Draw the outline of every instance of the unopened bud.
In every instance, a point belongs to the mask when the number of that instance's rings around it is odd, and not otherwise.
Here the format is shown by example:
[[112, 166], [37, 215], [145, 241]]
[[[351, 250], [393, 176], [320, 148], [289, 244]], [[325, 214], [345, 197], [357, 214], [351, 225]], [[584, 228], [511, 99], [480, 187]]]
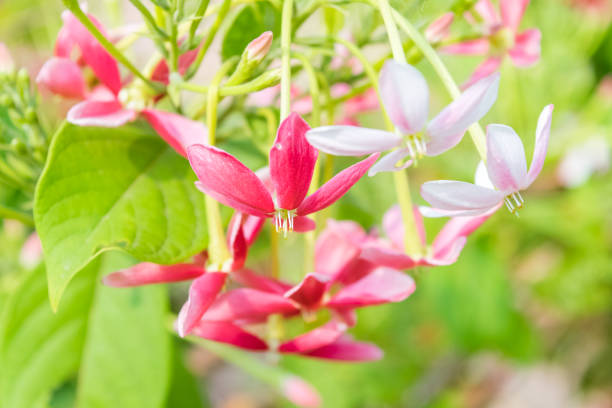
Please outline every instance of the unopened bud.
[[14, 62], [7, 47], [6, 47], [4, 43], [0, 43], [0, 73], [10, 73], [14, 71], [15, 67]]
[[263, 59], [267, 54], [271, 46], [273, 38], [272, 32], [268, 31], [262, 34], [247, 45], [234, 72], [226, 82], [226, 86], [238, 85], [244, 82], [250, 78]]
[[449, 35], [450, 27], [454, 19], [454, 13], [448, 12], [441, 16], [435, 20], [429, 25], [425, 31], [425, 36], [427, 40], [431, 43], [435, 43], [439, 42], [444, 39]]
[[260, 61], [266, 56], [270, 49], [273, 39], [273, 34], [270, 30], [262, 34], [258, 37], [249, 43], [246, 48], [246, 56], [249, 61]]

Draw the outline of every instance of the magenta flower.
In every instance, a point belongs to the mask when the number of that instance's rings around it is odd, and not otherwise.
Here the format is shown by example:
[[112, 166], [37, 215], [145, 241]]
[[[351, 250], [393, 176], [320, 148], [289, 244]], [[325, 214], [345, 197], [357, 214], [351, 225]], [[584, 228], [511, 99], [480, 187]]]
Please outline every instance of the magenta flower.
[[468, 86], [498, 70], [505, 56], [508, 55], [513, 63], [519, 67], [528, 67], [538, 62], [541, 52], [540, 46], [541, 34], [538, 29], [529, 29], [519, 33], [518, 29], [529, 0], [500, 0], [501, 19], [490, 0], [481, 0], [473, 7], [484, 21], [484, 29], [485, 37], [443, 47], [442, 51], [451, 54], [476, 55], [487, 55], [488, 57], [475, 71], [465, 85]]
[[414, 212], [418, 233], [423, 248], [428, 248], [419, 256], [412, 256], [405, 253], [404, 239], [405, 235], [400, 208], [396, 205], [387, 212], [383, 219], [383, 227], [388, 239], [377, 239], [366, 242], [362, 248], [361, 258], [377, 265], [389, 267], [401, 270], [421, 266], [441, 266], [455, 263], [466, 242], [468, 236], [487, 220], [492, 213], [490, 212], [484, 215], [467, 217], [456, 217], [447, 222], [438, 234], [429, 248], [427, 246], [425, 231], [421, 214], [416, 208]]
[[[381, 93], [385, 108], [391, 119], [401, 134], [352, 126], [328, 126], [316, 128], [309, 131], [306, 136], [309, 142], [318, 149], [330, 154], [345, 156], [356, 156], [396, 149], [381, 159], [370, 171], [370, 176], [382, 171], [396, 171], [406, 168], [415, 160], [423, 155], [436, 156], [452, 148], [460, 141], [468, 127], [479, 120], [485, 115], [496, 100], [500, 75], [496, 74], [483, 79], [472, 86], [428, 123], [429, 91], [425, 79], [419, 71], [410, 65], [388, 60], [382, 69], [380, 80]], [[409, 156], [413, 159], [397, 167], [398, 162]]]
[[[188, 119], [179, 115], [145, 107], [145, 100], [148, 96], [140, 94], [136, 88], [130, 89], [121, 82], [118, 63], [100, 44], [76, 18], [71, 12], [65, 11], [62, 15], [64, 24], [57, 36], [54, 56], [43, 65], [37, 77], [37, 83], [51, 92], [67, 98], [84, 100], [71, 108], [67, 115], [67, 120], [77, 125], [86, 126], [117, 127], [134, 120], [141, 113], [152, 126], [179, 154], [186, 156], [185, 149], [192, 144], [207, 142], [207, 133], [203, 124]], [[90, 91], [87, 87], [80, 65], [87, 65], [93, 72], [101, 84]], [[152, 80], [167, 81], [167, 64], [162, 60], [156, 68]], [[195, 54], [189, 52], [181, 55], [179, 71], [184, 72], [193, 61]], [[91, 14], [89, 17], [102, 33], [106, 35], [104, 27]], [[75, 61], [71, 59], [75, 52], [78, 56]]]
[[488, 125], [487, 130], [487, 155], [486, 172], [490, 181], [488, 186], [483, 183], [474, 184], [458, 181], [451, 181], [443, 180], [424, 183], [421, 188], [421, 196], [434, 207], [426, 212], [426, 216], [453, 216], [480, 215], [486, 213], [504, 202], [510, 212], [514, 213], [523, 207], [524, 201], [519, 192], [530, 186], [539, 174], [543, 166], [548, 144], [553, 109], [553, 105], [548, 105], [543, 110], [538, 120], [533, 158], [529, 170], [527, 170], [524, 148], [520, 139], [512, 128], [502, 125]]
[[274, 218], [277, 230], [293, 230], [297, 224], [313, 224], [305, 216], [330, 206], [350, 189], [367, 171], [378, 157], [376, 154], [344, 170], [331, 179], [312, 194], [307, 197], [318, 152], [306, 141], [305, 134], [309, 129], [308, 124], [298, 115], [293, 113], [281, 123], [273, 146], [270, 152], [270, 184], [269, 188], [258, 178], [256, 174], [227, 152], [215, 147], [196, 144], [188, 148], [188, 158], [199, 180], [195, 185], [202, 191], [223, 204], [250, 215], [267, 218]]

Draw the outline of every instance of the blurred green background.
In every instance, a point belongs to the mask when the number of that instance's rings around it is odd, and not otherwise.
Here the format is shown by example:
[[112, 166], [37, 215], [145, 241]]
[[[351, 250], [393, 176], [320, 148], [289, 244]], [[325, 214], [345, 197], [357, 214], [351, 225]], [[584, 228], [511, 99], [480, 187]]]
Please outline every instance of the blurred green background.
[[[455, 266], [409, 271], [417, 281], [417, 292], [405, 302], [361, 310], [354, 337], [377, 343], [386, 353], [380, 362], [357, 365], [284, 357], [281, 364], [312, 383], [322, 394], [325, 407], [569, 407], [612, 408], [612, 179], [604, 166], [570, 186], [559, 176], [561, 163], [595, 138], [598, 152], [608, 152], [612, 136], [612, 84], [612, 33], [610, 2], [584, 1], [532, 0], [521, 27], [538, 27], [542, 32], [542, 60], [534, 67], [520, 70], [507, 63], [503, 66], [498, 102], [481, 123], [502, 123], [512, 126], [522, 138], [531, 157], [537, 118], [545, 104], [555, 103], [549, 154], [544, 171], [533, 187], [525, 194], [526, 206], [518, 218], [501, 210], [472, 236]], [[182, 344], [176, 347], [173, 389], [167, 407], [215, 406], [223, 408], [285, 406], [274, 392], [205, 351]], [[61, 2], [57, 0], [0, 1], [0, 40], [8, 45], [19, 65], [27, 67], [33, 76], [49, 53], [60, 24]], [[368, 228], [378, 224], [395, 199], [390, 176], [380, 176], [376, 183], [364, 179], [330, 213], [337, 219], [355, 219]], [[456, 149], [438, 158], [425, 160], [409, 172], [415, 189], [424, 181], [441, 178], [471, 180], [478, 159], [468, 137]], [[0, 236], [0, 310], [8, 293], [25, 278], [16, 256], [29, 231], [14, 223], [5, 223]], [[407, 1], [407, 16], [423, 22], [445, 10], [448, 1]], [[124, 18], [123, 4], [110, 0], [90, 5], [108, 26]], [[467, 78], [480, 59], [448, 56], [443, 58], [458, 81]], [[448, 96], [426, 62], [417, 65], [428, 76], [432, 90], [432, 105], [442, 108], [448, 101]], [[72, 388], [69, 382], [53, 391], [50, 406], [70, 406]], [[578, 160], [578, 169], [570, 166], [570, 176], [595, 162], [595, 151], [587, 149]], [[172, 301], [179, 305], [184, 297], [184, 286], [172, 288]], [[367, 125], [377, 125], [381, 118], [376, 112], [360, 118]], [[427, 223], [430, 241], [442, 223], [434, 220]], [[266, 254], [256, 249], [252, 262], [256, 265]], [[291, 252], [286, 252], [284, 264], [290, 264]], [[360, 24], [348, 18], [347, 26]]]

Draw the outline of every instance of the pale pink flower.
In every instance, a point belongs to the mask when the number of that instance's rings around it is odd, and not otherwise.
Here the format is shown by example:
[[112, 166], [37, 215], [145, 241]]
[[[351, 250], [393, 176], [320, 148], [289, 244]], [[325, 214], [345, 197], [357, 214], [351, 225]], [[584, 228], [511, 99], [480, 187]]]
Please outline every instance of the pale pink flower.
[[548, 105], [543, 110], [538, 120], [533, 158], [529, 170], [527, 170], [524, 148], [521, 140], [511, 127], [503, 125], [488, 125], [487, 130], [487, 155], [486, 172], [490, 181], [488, 186], [456, 181], [441, 180], [424, 183], [421, 188], [421, 196], [434, 208], [426, 209], [425, 216], [458, 216], [479, 215], [487, 213], [503, 202], [513, 214], [522, 207], [524, 202], [519, 192], [530, 186], [538, 176], [543, 166], [548, 144], [553, 109], [553, 105]]
[[[452, 148], [460, 141], [468, 127], [479, 120], [486, 114], [497, 98], [499, 75], [494, 74], [479, 81], [469, 88], [428, 123], [429, 103], [429, 91], [425, 79], [419, 71], [411, 65], [388, 61], [382, 69], [380, 81], [381, 94], [386, 111], [398, 130], [398, 133], [352, 126], [325, 126], [310, 130], [306, 136], [309, 142], [318, 149], [330, 154], [345, 156], [357, 156], [396, 149], [376, 163], [370, 171], [370, 175], [383, 171], [396, 171], [407, 167], [416, 159], [424, 155], [436, 156]], [[397, 167], [398, 162], [409, 156], [412, 158], [404, 164]]]
[[39, 237], [37, 233], [33, 232], [26, 240], [22, 247], [21, 252], [20, 250], [19, 260], [22, 265], [27, 268], [32, 268], [39, 264], [43, 257], [43, 251], [41, 242]]
[[431, 43], [437, 43], [448, 37], [450, 31], [450, 27], [454, 19], [454, 12], [447, 12], [432, 22], [426, 29], [424, 34], [427, 40]]
[[321, 404], [321, 398], [315, 389], [309, 384], [298, 377], [293, 376], [285, 379], [281, 387], [281, 389], [286, 398], [293, 403], [301, 407], [312, 408], [318, 408]]
[[577, 187], [583, 184], [595, 173], [604, 174], [609, 170], [611, 157], [610, 146], [605, 137], [592, 137], [580, 145], [570, 148], [563, 157], [557, 169], [557, 177], [561, 185], [570, 188]]
[[13, 59], [8, 49], [5, 44], [0, 42], [0, 73], [5, 73], [10, 72], [14, 70], [15, 66]]
[[530, 0], [500, 0], [501, 18], [490, 0], [479, 0], [474, 8], [484, 21], [484, 37], [443, 47], [440, 51], [451, 54], [474, 55], [486, 55], [487, 59], [477, 68], [465, 85], [468, 86], [498, 70], [505, 56], [509, 56], [514, 65], [521, 67], [528, 67], [538, 62], [541, 52], [540, 42], [542, 33], [537, 29], [528, 29], [522, 32], [518, 32], [519, 26]]

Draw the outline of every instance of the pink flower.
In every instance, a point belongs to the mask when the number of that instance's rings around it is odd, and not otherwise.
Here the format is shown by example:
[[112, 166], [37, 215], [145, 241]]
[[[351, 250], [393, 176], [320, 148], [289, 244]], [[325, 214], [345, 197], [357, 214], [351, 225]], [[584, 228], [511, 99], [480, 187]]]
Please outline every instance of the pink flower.
[[557, 169], [557, 177], [561, 185], [570, 188], [578, 187], [586, 182], [592, 174], [596, 173], [605, 174], [610, 168], [610, 161], [611, 159], [610, 146], [606, 139], [600, 136], [590, 138], [581, 144], [570, 149], [566, 153], [563, 157]]
[[[405, 253], [404, 230], [400, 208], [396, 205], [387, 212], [383, 219], [383, 227], [389, 239], [381, 239], [371, 240], [363, 245], [361, 257], [366, 260], [376, 265], [390, 267], [401, 270], [421, 266], [434, 266], [449, 265], [455, 263], [466, 242], [468, 236], [490, 217], [492, 212], [478, 216], [456, 217], [447, 222], [434, 240], [432, 246], [426, 249], [424, 253], [419, 256], [410, 256]], [[426, 237], [420, 212], [416, 208], [414, 213], [418, 231], [422, 246], [426, 248]]]
[[350, 189], [372, 165], [377, 158], [376, 154], [342, 171], [310, 195], [306, 197], [310, 185], [318, 152], [306, 141], [305, 134], [310, 126], [298, 115], [293, 113], [281, 123], [273, 146], [270, 152], [270, 189], [256, 175], [233, 156], [222, 150], [215, 147], [197, 144], [188, 148], [188, 158], [199, 180], [196, 185], [200, 190], [223, 204], [250, 215], [268, 218], [274, 217], [277, 230], [293, 230], [298, 224], [313, 224], [305, 216], [330, 206]]
[[171, 265], [161, 265], [150, 263], [141, 263], [120, 271], [108, 275], [103, 278], [104, 284], [114, 287], [125, 287], [193, 280], [189, 293], [188, 299], [180, 311], [178, 321], [178, 330], [180, 335], [184, 336], [192, 330], [224, 287], [228, 273], [242, 269], [246, 260], [248, 249], [256, 238], [263, 225], [263, 219], [258, 217], [246, 216], [240, 213], [235, 213], [228, 227], [228, 246], [232, 256], [228, 264], [223, 266], [220, 271], [210, 271], [205, 268], [206, 258], [205, 254], [197, 256], [192, 263], [187, 263]]
[[498, 70], [505, 56], [508, 55], [514, 64], [519, 67], [528, 67], [534, 64], [539, 60], [541, 51], [540, 46], [541, 34], [538, 29], [529, 29], [519, 33], [518, 29], [529, 0], [500, 0], [501, 19], [490, 0], [481, 0], [473, 7], [484, 21], [484, 37], [443, 47], [442, 51], [451, 54], [476, 55], [487, 55], [488, 57], [475, 71], [464, 86], [468, 86]]
[[529, 187], [537, 177], [543, 166], [549, 139], [553, 105], [548, 105], [543, 110], [539, 118], [537, 125], [535, 147], [531, 165], [528, 171], [523, 144], [512, 128], [502, 125], [489, 125], [487, 129], [487, 155], [486, 172], [490, 181], [488, 186], [481, 181], [480, 185], [457, 181], [451, 181], [443, 180], [424, 183], [421, 188], [421, 196], [434, 208], [425, 210], [424, 215], [429, 216], [455, 216], [480, 215], [490, 211], [503, 202], [513, 214], [522, 207], [524, 202], [519, 192]]
[[[135, 88], [131, 89], [121, 82], [118, 63], [100, 44], [76, 18], [71, 12], [65, 11], [62, 15], [64, 23], [56, 39], [55, 55], [44, 64], [37, 77], [37, 83], [53, 93], [67, 98], [85, 99], [68, 110], [67, 120], [73, 124], [84, 126], [117, 127], [134, 120], [141, 114], [147, 119], [152, 126], [179, 154], [186, 155], [185, 149], [193, 143], [207, 143], [207, 133], [203, 124], [188, 119], [179, 115], [158, 110], [145, 108], [145, 100], [147, 96]], [[92, 70], [101, 84], [89, 91], [85, 82], [80, 65], [86, 65]], [[167, 64], [162, 60], [155, 70], [152, 79], [160, 81], [167, 81]], [[195, 54], [191, 51], [181, 55], [179, 71], [184, 72], [193, 61]], [[104, 35], [106, 30], [93, 16], [88, 16]], [[75, 52], [78, 56], [73, 60]]]
[[450, 31], [450, 27], [454, 19], [454, 12], [447, 12], [435, 20], [426, 28], [425, 32], [425, 36], [427, 40], [431, 43], [435, 43], [439, 42], [448, 37]]
[[[499, 74], [494, 74], [481, 80], [469, 88], [428, 123], [429, 93], [426, 81], [420, 72], [411, 65], [388, 61], [382, 69], [380, 81], [382, 98], [387, 112], [395, 125], [402, 134], [351, 126], [325, 126], [310, 130], [306, 136], [311, 144], [324, 152], [336, 155], [355, 156], [396, 149], [378, 162], [370, 171], [371, 176], [380, 171], [396, 171], [408, 167], [413, 160], [424, 155], [433, 156], [438, 155], [455, 146], [460, 141], [468, 127], [482, 118], [496, 100], [499, 81]], [[409, 156], [413, 159], [398, 167], [396, 163]]]
[[6, 73], [10, 72], [14, 70], [15, 66], [13, 59], [8, 49], [5, 44], [0, 42], [0, 73]]
[[298, 377], [290, 377], [285, 379], [281, 388], [285, 396], [288, 400], [301, 407], [316, 408], [321, 405], [321, 400], [319, 395], [315, 389]]

